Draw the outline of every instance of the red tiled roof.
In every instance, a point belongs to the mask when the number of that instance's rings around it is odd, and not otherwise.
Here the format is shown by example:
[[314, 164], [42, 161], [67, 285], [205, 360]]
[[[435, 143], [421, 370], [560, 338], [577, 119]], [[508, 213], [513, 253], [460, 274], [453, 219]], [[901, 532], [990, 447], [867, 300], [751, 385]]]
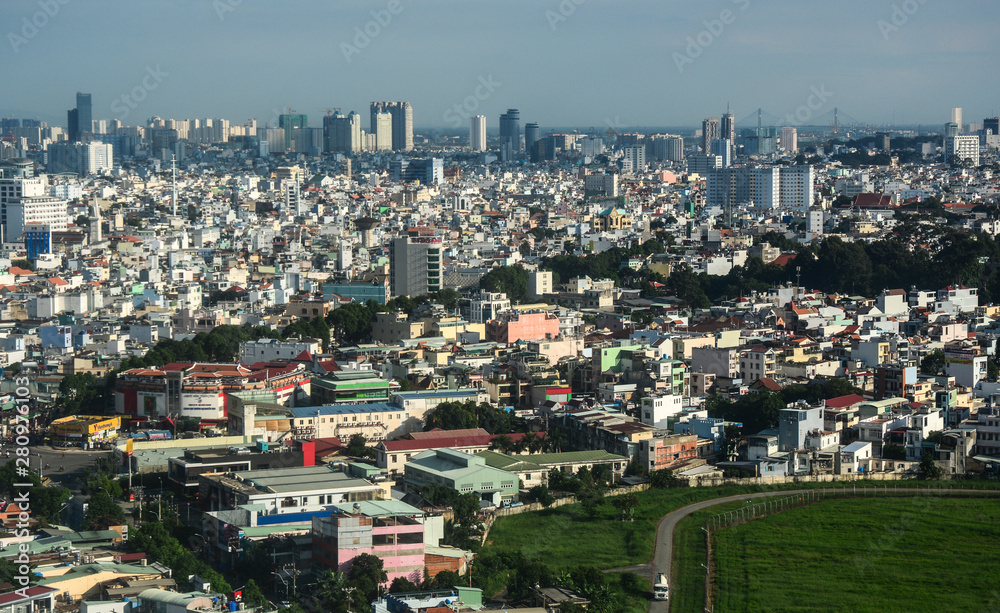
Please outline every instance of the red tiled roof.
[[851, 394], [843, 396], [829, 399], [825, 401], [826, 408], [830, 408], [839, 409], [849, 407], [865, 401], [865, 398], [856, 394]]

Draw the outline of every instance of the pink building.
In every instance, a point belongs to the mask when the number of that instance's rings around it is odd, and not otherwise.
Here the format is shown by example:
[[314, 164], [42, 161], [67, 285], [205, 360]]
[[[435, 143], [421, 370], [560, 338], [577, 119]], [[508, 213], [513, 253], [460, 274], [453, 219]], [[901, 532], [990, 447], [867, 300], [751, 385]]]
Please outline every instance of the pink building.
[[403, 516], [371, 517], [358, 513], [348, 514], [343, 513], [321, 518], [313, 517], [312, 524], [313, 563], [340, 571], [345, 573], [349, 571], [354, 558], [365, 553], [377, 556], [382, 560], [387, 576], [387, 584], [397, 577], [404, 577], [415, 583], [422, 582], [425, 564], [424, 525], [413, 519]]
[[487, 340], [503, 343], [512, 343], [520, 340], [553, 339], [559, 336], [559, 318], [554, 314], [542, 312], [505, 312], [495, 319], [488, 321], [486, 327]]

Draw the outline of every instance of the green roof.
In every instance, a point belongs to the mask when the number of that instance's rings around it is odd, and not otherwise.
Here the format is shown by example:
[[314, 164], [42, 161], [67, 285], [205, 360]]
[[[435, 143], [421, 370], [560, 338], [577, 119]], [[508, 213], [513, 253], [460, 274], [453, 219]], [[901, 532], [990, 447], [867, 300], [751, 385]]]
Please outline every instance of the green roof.
[[121, 534], [113, 530], [90, 531], [83, 531], [67, 534], [66, 533], [65, 538], [72, 542], [106, 540], [113, 540], [122, 538]]
[[501, 453], [492, 451], [483, 451], [476, 455], [484, 458], [487, 466], [511, 472], [545, 470], [545, 468], [537, 463], [524, 460]]
[[292, 531], [306, 531], [311, 530], [312, 526], [310, 522], [309, 524], [279, 524], [263, 526], [243, 527], [238, 529], [247, 537], [265, 537], [277, 533], [284, 533]]
[[627, 461], [625, 457], [613, 454], [603, 450], [589, 450], [587, 451], [576, 451], [556, 453], [532, 454], [524, 456], [525, 461], [530, 461], [543, 466], [553, 464], [576, 463], [608, 461]]

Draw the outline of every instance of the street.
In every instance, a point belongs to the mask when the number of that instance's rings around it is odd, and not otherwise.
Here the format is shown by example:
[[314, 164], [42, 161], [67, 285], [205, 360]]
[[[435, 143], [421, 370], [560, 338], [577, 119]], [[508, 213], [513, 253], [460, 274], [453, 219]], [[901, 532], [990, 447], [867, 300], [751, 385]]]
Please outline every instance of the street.
[[[80, 482], [78, 478], [84, 474], [86, 468], [91, 467], [95, 459], [112, 452], [104, 450], [85, 451], [75, 447], [61, 448], [52, 448], [46, 445], [29, 446], [30, 454], [29, 463], [32, 470], [36, 472], [40, 470], [40, 474], [65, 487], [75, 494], [80, 493]], [[12, 461], [17, 457], [12, 446], [6, 446], [2, 449], [4, 453], [3, 462]], [[6, 451], [10, 451], [10, 457], [6, 456]], [[61, 465], [63, 470], [59, 471]]]

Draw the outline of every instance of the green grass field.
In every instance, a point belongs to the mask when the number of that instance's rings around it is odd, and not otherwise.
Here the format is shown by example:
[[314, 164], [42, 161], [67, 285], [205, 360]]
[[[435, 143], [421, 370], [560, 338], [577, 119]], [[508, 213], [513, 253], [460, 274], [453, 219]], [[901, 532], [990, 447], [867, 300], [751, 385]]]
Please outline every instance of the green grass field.
[[[644, 491], [638, 494], [639, 502], [633, 523], [620, 522], [613, 506], [608, 502], [600, 508], [600, 513], [594, 518], [587, 517], [578, 504], [500, 518], [492, 528], [486, 546], [520, 551], [528, 557], [541, 560], [558, 572], [584, 565], [607, 569], [648, 562], [651, 558], [657, 524], [664, 515], [693, 502], [730, 495], [787, 489], [805, 489], [811, 487], [854, 487], [850, 481], [837, 484], [791, 484], [783, 486], [739, 486], [682, 488]], [[935, 482], [900, 481], [898, 487], [972, 487], [997, 486], [989, 483], [969, 483], [954, 481]], [[858, 487], [869, 485], [883, 488], [884, 484], [861, 483]]]
[[[907, 498], [863, 499], [831, 499], [714, 532], [714, 610], [719, 611], [841, 611], [864, 612], [911, 611], [979, 611], [1000, 609], [1000, 590], [996, 579], [1000, 572], [1000, 503], [996, 499], [915, 497]], [[705, 523], [704, 516], [678, 527], [692, 543], [678, 539], [678, 544], [693, 550], [701, 540], [700, 561], [695, 563], [696, 554], [676, 554], [684, 575], [673, 611], [702, 611], [704, 543], [700, 528]], [[701, 593], [695, 593], [698, 582], [702, 583]]]

